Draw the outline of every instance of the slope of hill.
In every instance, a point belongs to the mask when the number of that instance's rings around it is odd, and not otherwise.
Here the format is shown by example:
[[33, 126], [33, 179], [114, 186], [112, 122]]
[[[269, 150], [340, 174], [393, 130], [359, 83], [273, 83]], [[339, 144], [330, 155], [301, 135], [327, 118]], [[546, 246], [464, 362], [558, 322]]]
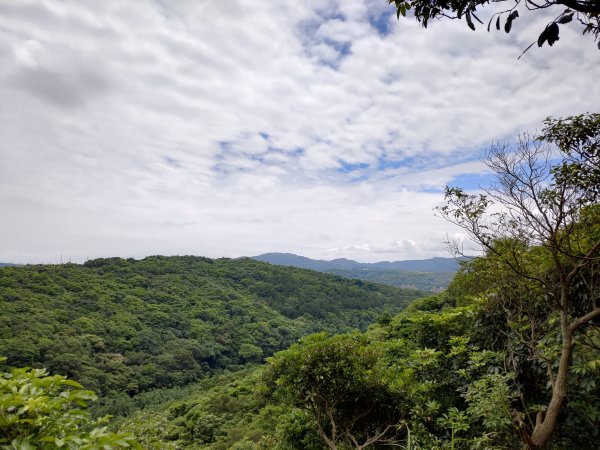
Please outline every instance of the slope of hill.
[[53, 373], [68, 375], [104, 396], [126, 396], [153, 389], [186, 384], [225, 369], [236, 370], [245, 364], [262, 361], [276, 351], [287, 347], [301, 336], [319, 330], [338, 332], [365, 328], [385, 311], [394, 314], [402, 309], [422, 292], [394, 288], [288, 267], [279, 267], [249, 259], [211, 259], [196, 257], [164, 257], [156, 256], [137, 261], [117, 258], [92, 260], [84, 264], [44, 265], [1, 268], [0, 273], [0, 354], [8, 357], [7, 365], [45, 367]]
[[346, 259], [335, 259], [330, 261], [322, 260], [316, 260], [288, 253], [267, 253], [253, 257], [253, 259], [277, 265], [304, 268], [327, 273], [331, 273], [348, 278], [354, 278], [404, 288], [413, 288], [428, 291], [439, 291], [448, 286], [454, 275], [459, 268], [459, 262], [452, 258], [442, 258], [438, 257], [424, 260], [411, 260], [390, 262], [362, 263]]

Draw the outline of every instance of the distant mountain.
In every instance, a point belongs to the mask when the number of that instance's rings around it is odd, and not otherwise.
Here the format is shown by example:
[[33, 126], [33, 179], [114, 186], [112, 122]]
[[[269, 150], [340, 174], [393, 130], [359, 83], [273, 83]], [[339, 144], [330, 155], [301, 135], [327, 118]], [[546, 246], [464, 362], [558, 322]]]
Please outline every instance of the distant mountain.
[[320, 271], [325, 271], [335, 269], [347, 270], [352, 269], [362, 269], [364, 265], [352, 260], [342, 258], [329, 261], [325, 260], [317, 260], [289, 253], [266, 253], [258, 256], [252, 257], [252, 259], [276, 265], [285, 266], [289, 266]]
[[421, 260], [409, 260], [389, 262], [387, 261], [372, 263], [361, 263], [351, 260], [343, 258], [329, 261], [325, 260], [317, 260], [289, 253], [266, 253], [253, 257], [253, 259], [278, 265], [290, 266], [321, 271], [344, 270], [398, 270], [416, 272], [455, 273], [459, 268], [459, 263], [453, 258], [447, 258], [437, 257]]
[[10, 263], [4, 263], [0, 262], [0, 267], [18, 267], [22, 265]]
[[317, 260], [289, 253], [267, 253], [253, 257], [253, 259], [281, 266], [289, 266], [335, 274], [346, 278], [357, 279], [403, 288], [410, 288], [433, 292], [441, 291], [449, 285], [460, 266], [455, 259], [438, 257], [422, 260], [410, 260], [390, 262], [362, 263], [342, 258], [329, 261], [325, 260]]

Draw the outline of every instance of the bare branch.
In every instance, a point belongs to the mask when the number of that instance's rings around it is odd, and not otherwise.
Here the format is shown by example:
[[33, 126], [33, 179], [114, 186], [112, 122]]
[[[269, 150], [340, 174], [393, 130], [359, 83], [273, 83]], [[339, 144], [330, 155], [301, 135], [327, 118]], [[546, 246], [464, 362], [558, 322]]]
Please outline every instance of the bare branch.
[[569, 327], [570, 332], [573, 333], [579, 329], [583, 325], [587, 323], [593, 319], [600, 316], [600, 306], [591, 311], [585, 315], [580, 317], [571, 323]]

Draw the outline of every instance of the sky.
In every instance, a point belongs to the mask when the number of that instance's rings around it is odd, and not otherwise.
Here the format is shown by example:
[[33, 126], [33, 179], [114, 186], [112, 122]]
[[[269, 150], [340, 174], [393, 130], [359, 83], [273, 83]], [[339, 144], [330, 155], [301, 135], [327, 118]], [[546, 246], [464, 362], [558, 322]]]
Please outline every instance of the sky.
[[[270, 252], [289, 252], [320, 259], [347, 258], [367, 262], [448, 256], [444, 240], [461, 236], [461, 231], [434, 215], [434, 208], [442, 204], [445, 184], [474, 189], [490, 180], [479, 156], [495, 141], [514, 141], [519, 132], [540, 130], [544, 117], [596, 112], [600, 101], [600, 51], [576, 22], [561, 27], [561, 38], [553, 47], [533, 48], [518, 61], [520, 54], [559, 11], [536, 13], [522, 11], [510, 34], [486, 31], [482, 24], [474, 33], [461, 20], [432, 22], [426, 30], [411, 17], [398, 21], [385, 0], [141, 0], [131, 1], [63, 0], [1, 0], [0, 13], [0, 262], [26, 263], [80, 262], [96, 257], [192, 254], [213, 257], [238, 257]], [[493, 12], [484, 9], [479, 17], [486, 21]]]

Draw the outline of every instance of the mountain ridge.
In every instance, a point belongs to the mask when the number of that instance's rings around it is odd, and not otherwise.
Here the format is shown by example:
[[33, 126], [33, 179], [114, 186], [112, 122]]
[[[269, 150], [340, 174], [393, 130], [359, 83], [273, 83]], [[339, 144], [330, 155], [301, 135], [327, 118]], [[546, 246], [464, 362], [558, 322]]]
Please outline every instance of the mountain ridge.
[[345, 258], [339, 258], [331, 260], [314, 259], [291, 253], [270, 252], [250, 257], [253, 259], [277, 265], [281, 265], [323, 271], [346, 269], [357, 270], [357, 269], [368, 270], [398, 270], [414, 272], [455, 273], [460, 267], [459, 262], [453, 258], [436, 257], [420, 260], [383, 261], [372, 263], [363, 263]]

